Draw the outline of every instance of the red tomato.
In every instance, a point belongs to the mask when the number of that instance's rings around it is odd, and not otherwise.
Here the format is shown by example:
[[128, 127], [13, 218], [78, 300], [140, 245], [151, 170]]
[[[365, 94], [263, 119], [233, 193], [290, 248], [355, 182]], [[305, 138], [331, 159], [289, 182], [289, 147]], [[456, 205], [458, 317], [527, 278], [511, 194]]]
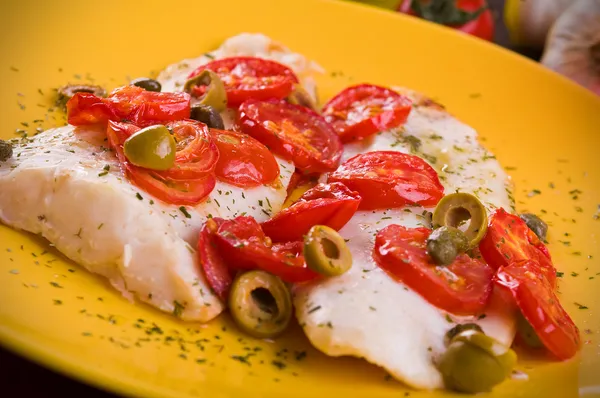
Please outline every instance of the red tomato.
[[302, 244], [293, 242], [280, 245], [271, 245], [261, 228], [253, 217], [241, 216], [231, 220], [224, 221], [217, 231], [216, 236], [216, 241], [220, 252], [230, 266], [239, 269], [260, 269], [277, 276], [289, 283], [302, 282], [314, 279], [319, 275], [307, 268], [302, 255]]
[[342, 182], [350, 189], [358, 192], [362, 198], [359, 209], [368, 210], [400, 207], [410, 204], [419, 204], [425, 206], [434, 206], [443, 196], [444, 189], [434, 169], [418, 156], [392, 151], [375, 151], [354, 156], [342, 164], [336, 171], [329, 175], [328, 182]]
[[[209, 196], [216, 184], [216, 180], [213, 173], [195, 174], [196, 178], [182, 179], [176, 179], [169, 177], [168, 172], [174, 169], [159, 172], [135, 166], [129, 163], [123, 151], [123, 142], [140, 128], [128, 123], [122, 123], [110, 121], [107, 130], [107, 137], [109, 145], [115, 151], [123, 170], [129, 178], [131, 182], [158, 199], [170, 204], [179, 205], [196, 205]], [[185, 167], [185, 163], [181, 163], [182, 167]]]
[[310, 172], [326, 172], [335, 170], [339, 164], [342, 152], [342, 145], [336, 134], [325, 120], [321, 116], [309, 109], [298, 105], [293, 105], [281, 100], [260, 101], [250, 100], [242, 104], [239, 111], [240, 126], [243, 132], [249, 134], [261, 142], [278, 155], [293, 162], [298, 169]]
[[[215, 60], [199, 67], [189, 75], [187, 79], [197, 76], [203, 71], [208, 69], [218, 74], [225, 86], [229, 106], [237, 106], [249, 99], [266, 100], [272, 98], [283, 99], [291, 93], [295, 84], [299, 81], [292, 70], [286, 66], [274, 61], [254, 57], [240, 56]], [[204, 94], [205, 87], [197, 87], [193, 90], [195, 95], [200, 96]]]
[[432, 261], [426, 251], [426, 241], [432, 231], [426, 228], [418, 228], [408, 229], [399, 225], [391, 225], [379, 231], [376, 237], [373, 257], [378, 265], [393, 278], [403, 283], [419, 294], [433, 305], [441, 309], [457, 315], [472, 315], [480, 313], [485, 309], [492, 291], [493, 270], [486, 264], [465, 254], [459, 255], [453, 263], [444, 267], [436, 266]]
[[353, 192], [341, 183], [332, 183], [330, 184], [320, 184], [306, 191], [300, 199], [277, 214], [272, 218], [262, 224], [263, 232], [274, 241], [281, 242], [301, 240], [313, 225], [325, 225], [337, 230], [341, 229], [350, 219], [357, 210], [361, 199], [357, 192]]
[[198, 246], [198, 256], [201, 269], [209, 285], [215, 294], [221, 299], [223, 303], [227, 303], [229, 291], [233, 280], [232, 271], [223, 260], [216, 247], [214, 236], [218, 228], [224, 220], [219, 218], [215, 218], [205, 223], [200, 232]]
[[219, 160], [216, 164], [216, 175], [218, 179], [233, 185], [245, 188], [249, 188], [267, 184], [272, 182], [279, 177], [280, 173], [279, 165], [274, 157], [268, 149], [268, 148], [255, 139], [248, 135], [231, 131], [211, 129], [210, 132], [217, 147], [220, 155]]
[[338, 134], [343, 142], [347, 142], [358, 139], [362, 139], [378, 132], [383, 131], [399, 126], [405, 122], [412, 108], [412, 101], [408, 98], [397, 93], [387, 88], [369, 84], [359, 84], [345, 89], [329, 101], [323, 108], [323, 115], [326, 121], [330, 123]]
[[500, 208], [491, 216], [488, 229], [485, 236], [479, 244], [479, 248], [484, 259], [487, 263], [495, 269], [506, 266], [512, 263], [523, 260], [532, 260], [539, 264], [549, 282], [552, 286], [556, 286], [556, 270], [553, 265], [548, 251], [546, 247], [520, 217], [509, 213]]
[[186, 93], [151, 92], [136, 86], [130, 85], [115, 89], [107, 98], [100, 98], [88, 93], [78, 93], [67, 102], [68, 122], [74, 126], [106, 123], [110, 120], [115, 121], [128, 121], [139, 126], [146, 126], [158, 123], [185, 119], [190, 117], [190, 96]]
[[495, 280], [496, 285], [503, 289], [508, 290], [512, 295], [523, 315], [532, 326], [539, 338], [548, 350], [559, 359], [564, 360], [571, 358], [577, 353], [580, 343], [579, 330], [561, 305], [558, 298], [554, 292], [553, 286], [544, 275], [544, 272], [535, 261], [525, 260], [512, 263], [507, 266], [499, 268]]
[[493, 41], [494, 33], [494, 22], [492, 14], [485, 0], [403, 0], [398, 10], [403, 13], [415, 15], [433, 22], [449, 26], [463, 32], [483, 39], [489, 41]]

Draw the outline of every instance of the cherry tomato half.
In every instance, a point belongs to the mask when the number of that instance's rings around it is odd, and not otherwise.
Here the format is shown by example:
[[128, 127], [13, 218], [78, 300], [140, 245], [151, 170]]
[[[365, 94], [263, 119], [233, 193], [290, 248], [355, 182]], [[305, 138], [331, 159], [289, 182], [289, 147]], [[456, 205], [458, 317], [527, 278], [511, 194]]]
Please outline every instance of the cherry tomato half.
[[435, 171], [430, 165], [417, 156], [393, 151], [375, 151], [357, 155], [347, 160], [334, 172], [329, 175], [328, 182], [341, 182], [353, 191], [357, 191], [362, 198], [359, 209], [365, 210], [382, 209], [400, 207], [410, 204], [419, 204], [425, 206], [434, 206], [443, 196], [444, 188], [441, 184]]
[[493, 285], [492, 280], [494, 273], [491, 267], [479, 260], [471, 258], [465, 254], [459, 255], [453, 263], [448, 266], [436, 266], [426, 252], [426, 241], [432, 231], [426, 228], [415, 228], [409, 229], [399, 225], [390, 225], [377, 233], [373, 253], [373, 257], [378, 265], [393, 278], [403, 283], [419, 294], [433, 305], [441, 309], [457, 315], [474, 315], [480, 313], [485, 309], [491, 294]]
[[216, 235], [216, 241], [221, 254], [228, 264], [236, 269], [259, 269], [280, 277], [284, 281], [292, 283], [309, 281], [319, 276], [306, 267], [302, 253], [302, 244], [293, 242], [280, 245], [271, 245], [268, 239], [254, 218], [246, 216], [241, 216], [231, 220], [224, 221], [218, 229]]
[[218, 179], [227, 183], [244, 188], [249, 188], [267, 184], [272, 182], [279, 177], [280, 173], [279, 165], [271, 152], [261, 143], [249, 135], [230, 131], [211, 129], [210, 132], [217, 147], [219, 152], [219, 159], [216, 165], [215, 173]]
[[215, 218], [205, 223], [200, 232], [198, 244], [198, 257], [200, 266], [205, 277], [209, 285], [215, 294], [220, 298], [223, 303], [227, 303], [230, 288], [233, 281], [233, 273], [227, 265], [218, 251], [216, 247], [214, 236], [218, 228], [224, 220], [219, 218]]
[[240, 126], [243, 132], [252, 136], [261, 142], [278, 155], [293, 162], [298, 169], [310, 172], [326, 172], [335, 170], [339, 164], [342, 152], [342, 145], [336, 134], [325, 120], [319, 115], [310, 109], [281, 100], [260, 101], [250, 100], [243, 103], [239, 110]]
[[190, 96], [186, 93], [151, 92], [136, 86], [130, 85], [115, 89], [107, 98], [100, 98], [88, 93], [77, 93], [67, 103], [68, 122], [75, 126], [106, 123], [110, 120], [119, 122], [127, 121], [141, 127], [154, 124], [190, 118]]
[[530, 323], [540, 340], [549, 351], [559, 359], [564, 360], [571, 358], [577, 353], [580, 343], [580, 337], [578, 329], [560, 303], [558, 298], [554, 292], [554, 288], [550, 281], [545, 277], [545, 271], [533, 260], [521, 260], [499, 268], [494, 280], [497, 286], [510, 292], [526, 320]]
[[[215, 60], [199, 67], [189, 75], [188, 79], [196, 76], [205, 70], [210, 70], [218, 74], [224, 84], [227, 95], [228, 106], [237, 106], [249, 99], [267, 100], [273, 98], [282, 99], [288, 96], [292, 91], [294, 86], [299, 81], [291, 68], [274, 61], [254, 57], [240, 56]], [[195, 95], [200, 96], [204, 94], [205, 87], [197, 87], [193, 90]]]
[[406, 120], [412, 108], [412, 102], [409, 98], [387, 88], [369, 84], [359, 84], [345, 89], [329, 101], [323, 108], [323, 115], [326, 121], [330, 123], [338, 134], [343, 142], [347, 142], [358, 139], [362, 139], [378, 132], [388, 130], [403, 124]]
[[495, 269], [506, 266], [512, 263], [523, 260], [532, 260], [539, 264], [545, 276], [553, 287], [556, 286], [556, 270], [552, 263], [548, 250], [535, 234], [520, 217], [509, 213], [500, 207], [490, 218], [489, 225], [486, 234], [480, 243], [479, 248], [484, 259], [489, 265]]
[[357, 210], [361, 199], [359, 194], [350, 190], [344, 185], [340, 183], [332, 183], [330, 184], [320, 184], [308, 190], [294, 203], [281, 211], [272, 218], [262, 224], [262, 229], [273, 241], [282, 242], [301, 240], [313, 225], [325, 225], [339, 231], [351, 218]]

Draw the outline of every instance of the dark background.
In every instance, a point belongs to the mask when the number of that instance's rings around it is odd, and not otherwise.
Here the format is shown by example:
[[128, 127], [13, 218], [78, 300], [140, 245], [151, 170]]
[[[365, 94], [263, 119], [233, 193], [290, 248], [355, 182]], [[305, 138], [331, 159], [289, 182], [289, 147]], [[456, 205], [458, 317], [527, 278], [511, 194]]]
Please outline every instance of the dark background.
[[[3, 392], [2, 396], [13, 397], [33, 397], [40, 398], [47, 397], [62, 396], [68, 393], [79, 397], [92, 398], [103, 398], [116, 397], [115, 395], [101, 391], [55, 373], [0, 348], [0, 387]], [[500, 45], [514, 50], [534, 59], [538, 59], [541, 53], [524, 49], [516, 49], [511, 47], [506, 29], [503, 22], [502, 15], [504, 0], [489, 0], [489, 4], [493, 11], [496, 23], [495, 42]]]

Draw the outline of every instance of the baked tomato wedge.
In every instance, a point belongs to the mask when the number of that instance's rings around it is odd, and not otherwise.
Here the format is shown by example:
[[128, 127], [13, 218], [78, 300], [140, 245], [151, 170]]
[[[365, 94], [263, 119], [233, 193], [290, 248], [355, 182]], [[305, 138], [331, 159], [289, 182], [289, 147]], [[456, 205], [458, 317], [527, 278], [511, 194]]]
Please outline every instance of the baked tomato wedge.
[[348, 142], [353, 140], [362, 139], [378, 132], [383, 131], [399, 126], [405, 122], [412, 108], [412, 101], [407, 97], [387, 88], [370, 84], [360, 84], [345, 89], [330, 100], [323, 108], [322, 112], [325, 120], [331, 124], [343, 142]]
[[198, 258], [201, 269], [209, 285], [215, 294], [220, 298], [223, 303], [227, 303], [229, 292], [234, 276], [231, 270], [224, 261], [217, 248], [214, 236], [218, 228], [224, 220], [220, 218], [215, 218], [207, 221], [204, 225], [200, 232], [198, 244]]
[[218, 149], [219, 155], [219, 159], [216, 165], [215, 173], [218, 179], [233, 185], [244, 188], [249, 188], [267, 184], [272, 182], [279, 177], [280, 173], [279, 165], [274, 157], [267, 147], [249, 135], [231, 131], [211, 129], [210, 133]]
[[486, 234], [478, 246], [484, 259], [489, 265], [495, 269], [506, 266], [512, 263], [524, 260], [533, 260], [538, 264], [547, 279], [554, 288], [556, 285], [556, 270], [552, 263], [549, 252], [545, 245], [541, 242], [537, 236], [519, 216], [508, 213], [504, 209], [498, 208], [490, 218], [489, 225]]
[[417, 204], [425, 206], [435, 206], [444, 194], [444, 189], [439, 180], [437, 173], [431, 166], [418, 156], [392, 151], [375, 151], [357, 155], [347, 160], [334, 172], [329, 175], [328, 182], [341, 182], [353, 191], [357, 191], [362, 198], [359, 209], [365, 210], [382, 209], [400, 207], [411, 204]]
[[280, 245], [271, 245], [270, 241], [254, 218], [246, 216], [241, 216], [234, 219], [224, 221], [219, 227], [215, 236], [219, 251], [229, 266], [241, 270], [258, 269], [263, 270], [279, 277], [283, 280], [290, 283], [310, 281], [319, 275], [306, 267], [302, 253], [302, 246], [300, 242], [293, 242]]
[[499, 268], [494, 279], [497, 286], [510, 292], [526, 320], [530, 323], [540, 340], [548, 350], [560, 360], [565, 360], [574, 356], [578, 351], [580, 344], [579, 330], [561, 305], [552, 285], [545, 276], [545, 271], [533, 260], [521, 260]]
[[432, 231], [426, 228], [418, 228], [408, 229], [399, 225], [390, 225], [377, 233], [373, 253], [373, 257], [378, 265], [394, 279], [403, 283], [419, 294], [434, 306], [451, 313], [459, 315], [472, 315], [480, 313], [485, 309], [493, 288], [492, 280], [494, 273], [491, 267], [477, 259], [471, 258], [465, 254], [459, 255], [453, 263], [448, 266], [436, 266], [426, 252], [426, 241]]
[[154, 124], [190, 118], [190, 96], [186, 93], [151, 92], [136, 86], [128, 85], [116, 89], [106, 98], [100, 98], [88, 93], [76, 93], [67, 103], [67, 115], [69, 123], [75, 126], [106, 123], [110, 120], [115, 121], [127, 121], [139, 126], [146, 126]]
[[339, 164], [343, 148], [339, 139], [331, 127], [320, 115], [305, 107], [294, 105], [282, 100], [274, 100], [264, 101], [250, 100], [243, 103], [239, 109], [239, 120], [242, 131], [260, 141], [276, 154], [293, 162], [298, 169], [309, 172], [327, 172], [335, 170]]
[[[288, 96], [298, 82], [298, 78], [290, 68], [275, 61], [253, 57], [240, 56], [215, 60], [199, 67], [189, 75], [188, 79], [195, 77], [205, 70], [212, 70], [222, 79], [227, 95], [228, 106], [237, 106], [249, 99], [265, 100], [273, 98], [282, 99]], [[205, 87], [194, 87], [193, 95], [200, 96], [204, 94]]]
[[361, 199], [359, 194], [350, 190], [344, 185], [340, 183], [333, 183], [329, 184], [319, 184], [305, 192], [299, 199], [290, 206], [282, 210], [273, 217], [261, 225], [264, 233], [276, 242], [282, 242], [302, 240], [304, 235], [315, 225], [325, 225], [337, 230], [341, 229], [350, 219], [357, 210]]

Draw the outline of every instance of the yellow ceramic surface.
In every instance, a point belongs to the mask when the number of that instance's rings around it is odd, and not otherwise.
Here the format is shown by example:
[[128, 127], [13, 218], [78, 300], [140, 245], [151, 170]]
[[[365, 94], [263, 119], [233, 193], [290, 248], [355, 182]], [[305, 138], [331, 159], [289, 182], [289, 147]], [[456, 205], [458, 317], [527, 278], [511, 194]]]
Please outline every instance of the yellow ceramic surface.
[[[182, 58], [196, 56], [219, 45], [228, 36], [247, 31], [265, 33], [320, 63], [329, 72], [319, 79], [321, 100], [347, 85], [364, 81], [407, 86], [425, 93], [446, 105], [450, 112], [479, 130], [482, 139], [515, 178], [518, 210], [541, 213], [550, 224], [549, 247], [559, 270], [564, 273], [560, 286], [562, 303], [580, 327], [583, 341], [581, 356], [564, 364], [522, 352], [519, 368], [529, 374], [529, 381], [509, 381], [496, 388], [491, 396], [524, 396], [567, 397], [600, 392], [600, 265], [598, 205], [600, 201], [600, 101], [579, 87], [528, 60], [484, 42], [429, 23], [364, 6], [334, 1], [230, 0], [208, 1], [54, 1], [14, 0], [0, 4], [0, 122], [2, 139], [64, 123], [64, 116], [53, 110], [53, 89], [66, 83], [92, 81], [112, 88], [132, 77], [146, 75]], [[306, 397], [310, 396], [441, 397], [444, 393], [413, 392], [387, 377], [385, 372], [358, 359], [331, 359], [311, 348], [297, 326], [275, 342], [257, 341], [237, 333], [226, 315], [207, 326], [184, 323], [142, 305], [128, 303], [108, 285], [58, 254], [41, 239], [0, 226], [0, 342], [5, 346], [54, 369], [102, 387], [137, 396], [174, 397]]]

